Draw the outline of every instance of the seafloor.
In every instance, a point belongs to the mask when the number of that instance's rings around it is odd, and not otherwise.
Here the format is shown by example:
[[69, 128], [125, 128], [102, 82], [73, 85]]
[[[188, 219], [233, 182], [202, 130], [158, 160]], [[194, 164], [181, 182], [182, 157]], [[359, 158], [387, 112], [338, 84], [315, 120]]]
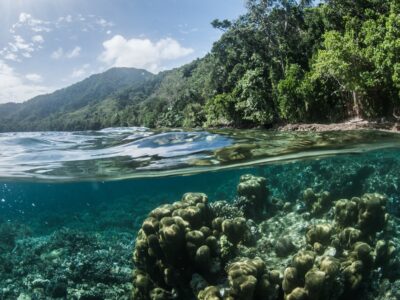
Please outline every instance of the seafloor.
[[[182, 177], [72, 184], [4, 183], [1, 190], [0, 239], [0, 299], [176, 299], [400, 299], [400, 257], [399, 252], [400, 218], [400, 158], [397, 152], [387, 150], [371, 152], [363, 155], [350, 155]], [[181, 200], [183, 193], [200, 192], [207, 194], [208, 200], [202, 194], [189, 194]], [[249, 173], [255, 176], [241, 176]]]

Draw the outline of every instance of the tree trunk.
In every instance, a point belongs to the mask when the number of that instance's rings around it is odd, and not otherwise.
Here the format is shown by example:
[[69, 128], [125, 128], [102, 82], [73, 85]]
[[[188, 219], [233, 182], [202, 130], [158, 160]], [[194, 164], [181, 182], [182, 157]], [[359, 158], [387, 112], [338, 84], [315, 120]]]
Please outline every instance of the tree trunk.
[[352, 92], [353, 102], [353, 112], [357, 118], [361, 118], [361, 112], [359, 98], [357, 94], [358, 93], [354, 91]]

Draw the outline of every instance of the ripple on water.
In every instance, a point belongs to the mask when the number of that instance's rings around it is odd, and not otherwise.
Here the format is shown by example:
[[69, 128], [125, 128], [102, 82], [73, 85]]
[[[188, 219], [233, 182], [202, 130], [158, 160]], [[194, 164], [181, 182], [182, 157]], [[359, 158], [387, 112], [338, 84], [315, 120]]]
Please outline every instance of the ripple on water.
[[39, 180], [52, 181], [111, 180], [126, 178], [159, 176], [196, 173], [219, 169], [302, 159], [346, 153], [358, 153], [378, 149], [400, 147], [400, 136], [394, 133], [370, 131], [321, 132], [317, 133], [303, 132], [292, 133], [257, 130], [233, 130], [229, 129], [205, 131], [161, 130], [152, 130], [142, 127], [124, 127], [122, 128], [108, 128], [97, 131], [63, 132], [40, 132], [6, 133], [0, 134], [0, 178], [4, 180]]

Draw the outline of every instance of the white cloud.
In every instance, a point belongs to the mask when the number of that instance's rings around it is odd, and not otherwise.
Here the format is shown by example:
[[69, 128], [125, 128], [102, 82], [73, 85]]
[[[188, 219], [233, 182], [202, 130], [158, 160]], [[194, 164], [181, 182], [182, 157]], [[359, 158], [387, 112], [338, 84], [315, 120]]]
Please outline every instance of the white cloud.
[[182, 34], [186, 34], [184, 35], [190, 34], [196, 32], [200, 31], [199, 30], [198, 28], [190, 28], [188, 24], [180, 24], [179, 26], [178, 24], [179, 32]]
[[[111, 34], [110, 28], [114, 26], [113, 23], [101, 17], [94, 15], [68, 15], [52, 20], [44, 20], [36, 18], [30, 14], [25, 12], [21, 12], [18, 17], [17, 22], [12, 25], [9, 31], [12, 33], [12, 38], [0, 52], [0, 59], [18, 62], [22, 62], [24, 58], [31, 58], [33, 54], [43, 48], [48, 33], [54, 31], [63, 39], [66, 33], [71, 34], [82, 34], [82, 32], [94, 32]], [[80, 56], [81, 48], [77, 46], [69, 52], [67, 52], [60, 48], [53, 52], [50, 56], [54, 59], [59, 59], [63, 57], [68, 58], [74, 58]]]
[[23, 12], [21, 14], [20, 12], [19, 18], [19, 22], [23, 23], [28, 21], [28, 20], [32, 18], [31, 15]]
[[86, 15], [79, 14], [75, 15], [69, 15], [58, 18], [53, 24], [56, 28], [63, 28], [71, 26], [71, 22], [80, 27], [80, 31], [85, 32], [93, 31], [102, 32], [114, 26], [114, 23], [103, 18], [92, 14]]
[[79, 68], [75, 68], [72, 73], [71, 76], [71, 78], [79, 78], [84, 76], [88, 74], [88, 70], [90, 66], [89, 64], [86, 64]]
[[49, 92], [53, 89], [43, 86], [30, 82], [26, 82], [24, 78], [18, 74], [9, 66], [0, 59], [0, 103], [13, 102], [21, 102], [29, 99], [35, 96]]
[[50, 22], [34, 18], [32, 15], [24, 12], [21, 12], [19, 16], [18, 22], [14, 24], [10, 30], [10, 32], [15, 33], [16, 29], [24, 26], [28, 28], [34, 32], [48, 32], [52, 31]]
[[17, 61], [19, 62], [20, 60], [16, 54], [9, 52], [8, 52], [3, 55], [4, 59], [13, 61]]
[[81, 47], [77, 46], [75, 48], [68, 53], [66, 55], [67, 58], [75, 58], [79, 56], [81, 51]]
[[103, 27], [111, 27], [115, 25], [111, 22], [107, 21], [103, 18], [100, 18], [96, 20], [95, 23], [95, 24], [99, 25]]
[[194, 52], [194, 50], [190, 48], [186, 48], [180, 45], [179, 42], [171, 38], [165, 38], [155, 42], [145, 38], [140, 39], [136, 38], [127, 40], [122, 35], [116, 35], [103, 43], [104, 51], [99, 57], [100, 60], [110, 66], [119, 67], [129, 67], [142, 68], [154, 72], [160, 71], [163, 67], [164, 62], [184, 57]]
[[51, 57], [51, 58], [56, 60], [61, 58], [64, 54], [64, 52], [63, 47], [62, 49], [61, 47], [56, 50], [57, 51], [52, 52]]
[[51, 58], [57, 60], [65, 57], [70, 59], [75, 58], [79, 56], [81, 51], [81, 47], [77, 46], [76, 47], [71, 50], [72, 51], [65, 52], [63, 48], [60, 47], [51, 54]]
[[43, 80], [41, 75], [34, 73], [30, 73], [32, 74], [28, 74], [24, 77], [28, 80], [34, 82], [42, 82], [42, 80]]
[[28, 42], [27, 42], [19, 35], [13, 35], [13, 40], [7, 43], [9, 44], [0, 51], [0, 55], [3, 59], [20, 62], [21, 60], [21, 56], [27, 58], [31, 57], [32, 55], [31, 53], [35, 51], [39, 47], [35, 47], [34, 43]]
[[28, 52], [32, 52], [34, 51], [33, 44], [31, 43], [26, 42], [20, 35], [15, 35], [14, 37], [14, 41], [9, 43], [8, 42], [9, 48], [12, 52], [17, 52], [20, 50], [22, 50]]
[[43, 43], [44, 41], [44, 39], [42, 35], [35, 35], [32, 37], [32, 41], [36, 43]]

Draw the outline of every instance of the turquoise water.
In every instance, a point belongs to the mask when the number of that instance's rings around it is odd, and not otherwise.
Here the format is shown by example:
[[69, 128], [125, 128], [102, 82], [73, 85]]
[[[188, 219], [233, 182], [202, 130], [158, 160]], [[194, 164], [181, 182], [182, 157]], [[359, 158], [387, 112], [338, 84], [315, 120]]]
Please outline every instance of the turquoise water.
[[[144, 128], [115, 128], [94, 132], [56, 133], [0, 133], [0, 299], [129, 299], [132, 288], [132, 272], [135, 268], [132, 259], [137, 233], [148, 214], [160, 205], [177, 201], [187, 192], [199, 192], [207, 194], [209, 202], [224, 200], [232, 204], [237, 197], [237, 184], [243, 174], [265, 177], [269, 193], [266, 201], [279, 200], [302, 206], [302, 193], [309, 187], [317, 192], [328, 191], [335, 200], [376, 192], [387, 196], [386, 209], [394, 219], [400, 216], [400, 135], [373, 131], [317, 133], [277, 133], [258, 131], [154, 131]], [[384, 286], [383, 279], [374, 275], [372, 285], [375, 289], [368, 298], [380, 299], [380, 294], [387, 294], [398, 278], [394, 274], [390, 279], [391, 284]]]

